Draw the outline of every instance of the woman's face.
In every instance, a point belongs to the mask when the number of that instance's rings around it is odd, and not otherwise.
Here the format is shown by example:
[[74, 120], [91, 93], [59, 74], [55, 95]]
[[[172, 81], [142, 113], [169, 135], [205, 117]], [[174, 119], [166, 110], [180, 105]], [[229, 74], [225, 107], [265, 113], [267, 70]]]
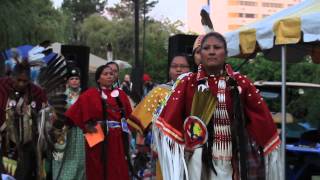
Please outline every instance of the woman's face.
[[76, 76], [73, 76], [69, 78], [68, 81], [68, 86], [71, 88], [75, 89], [80, 87], [80, 77]]
[[112, 70], [114, 74], [114, 81], [117, 81], [119, 77], [117, 76], [119, 76], [119, 72], [118, 68], [116, 64], [111, 63], [111, 64], [108, 65], [108, 67], [109, 65]]
[[196, 49], [194, 53], [194, 61], [197, 66], [201, 63], [201, 53], [200, 55], [201, 48], [199, 47], [197, 48]]
[[204, 41], [200, 52], [203, 66], [207, 69], [222, 69], [225, 62], [226, 51], [225, 50], [224, 43], [220, 40], [213, 36], [210, 36]]
[[187, 60], [184, 56], [178, 56], [174, 57], [170, 65], [169, 74], [171, 80], [175, 81], [178, 77], [180, 75], [184, 73], [186, 73], [190, 71], [190, 67]]
[[114, 81], [114, 77], [115, 77], [113, 70], [109, 67], [105, 67], [100, 75], [99, 79], [97, 81], [101, 87], [105, 87], [110, 88], [112, 85]]

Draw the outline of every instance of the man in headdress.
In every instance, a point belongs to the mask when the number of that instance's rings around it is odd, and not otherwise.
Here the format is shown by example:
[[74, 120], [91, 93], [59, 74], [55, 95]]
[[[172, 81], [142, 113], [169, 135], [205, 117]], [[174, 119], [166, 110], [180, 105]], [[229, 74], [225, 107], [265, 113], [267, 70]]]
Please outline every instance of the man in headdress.
[[30, 65], [27, 61], [23, 61], [16, 64], [12, 72], [10, 77], [0, 78], [0, 115], [1, 149], [2, 153], [1, 158], [3, 157], [4, 165], [6, 173], [13, 175], [18, 179], [35, 179], [40, 173], [39, 161], [34, 160], [39, 157], [36, 150], [38, 137], [37, 126], [37, 114], [45, 105], [47, 101], [46, 95], [41, 88], [31, 82], [30, 77]]

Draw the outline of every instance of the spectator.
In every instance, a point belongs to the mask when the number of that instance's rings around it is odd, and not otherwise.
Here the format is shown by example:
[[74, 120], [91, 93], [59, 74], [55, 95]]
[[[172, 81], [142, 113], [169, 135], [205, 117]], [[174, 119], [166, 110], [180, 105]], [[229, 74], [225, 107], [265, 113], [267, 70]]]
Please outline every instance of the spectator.
[[153, 89], [154, 85], [154, 83], [153, 83], [151, 78], [150, 75], [145, 73], [143, 76], [143, 97], [145, 97], [148, 93], [149, 91]]
[[130, 96], [132, 91], [132, 85], [133, 85], [131, 81], [130, 75], [129, 74], [125, 74], [124, 79], [124, 80], [121, 85], [121, 89], [125, 92], [126, 92], [127, 95]]

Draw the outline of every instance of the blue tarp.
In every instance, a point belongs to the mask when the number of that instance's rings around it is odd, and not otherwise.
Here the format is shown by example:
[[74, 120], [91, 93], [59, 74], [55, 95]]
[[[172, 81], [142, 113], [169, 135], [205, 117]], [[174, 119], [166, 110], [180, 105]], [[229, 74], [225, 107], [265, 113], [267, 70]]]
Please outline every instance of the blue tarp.
[[[5, 64], [6, 68], [14, 69], [12, 68], [16, 65], [15, 61], [12, 59], [12, 49], [14, 48], [10, 48], [10, 49], [5, 50], [3, 54], [5, 59]], [[22, 59], [27, 58], [28, 58], [28, 53], [31, 49], [35, 47], [36, 46], [28, 45], [17, 46], [16, 48], [20, 55]], [[39, 67], [34, 67], [32, 68], [31, 69], [31, 77], [32, 81], [35, 81], [39, 73]], [[49, 54], [42, 59], [44, 62], [49, 63], [53, 58], [53, 57], [57, 54], [52, 52], [52, 53]]]

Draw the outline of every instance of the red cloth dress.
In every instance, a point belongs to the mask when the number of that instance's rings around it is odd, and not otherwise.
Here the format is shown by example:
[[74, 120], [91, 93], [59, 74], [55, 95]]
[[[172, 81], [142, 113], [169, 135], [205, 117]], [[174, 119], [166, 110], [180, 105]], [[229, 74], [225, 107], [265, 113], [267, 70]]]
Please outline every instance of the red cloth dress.
[[[107, 136], [107, 146], [106, 150], [107, 158], [107, 165], [103, 170], [102, 151], [103, 141], [93, 147], [89, 147], [87, 142], [85, 146], [86, 152], [86, 176], [87, 180], [102, 180], [104, 175], [104, 170], [106, 173], [106, 178], [109, 180], [124, 180], [129, 179], [129, 172], [128, 163], [125, 156], [125, 153], [121, 127], [115, 128], [110, 128]], [[91, 88], [81, 94], [79, 98], [68, 110], [65, 114], [74, 124], [84, 130], [85, 123], [86, 123], [90, 120], [97, 121], [101, 121], [103, 117], [101, 94], [96, 88]], [[121, 113], [120, 108], [117, 103], [116, 98], [111, 96], [113, 91], [118, 91], [120, 95], [118, 95], [124, 109], [126, 118], [130, 115], [132, 110], [128, 99], [126, 93], [119, 89], [112, 90], [108, 89], [104, 89], [103, 92], [107, 97], [106, 101], [107, 107], [107, 117], [108, 121], [115, 121], [120, 122], [121, 118]]]

